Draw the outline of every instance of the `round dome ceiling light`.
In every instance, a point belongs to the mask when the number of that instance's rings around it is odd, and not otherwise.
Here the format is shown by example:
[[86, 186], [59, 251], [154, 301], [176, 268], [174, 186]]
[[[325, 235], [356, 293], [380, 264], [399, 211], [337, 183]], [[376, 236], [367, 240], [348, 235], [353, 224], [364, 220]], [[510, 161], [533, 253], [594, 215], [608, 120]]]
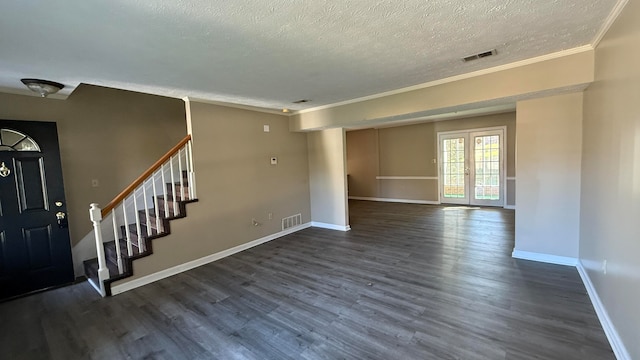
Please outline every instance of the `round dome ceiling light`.
[[49, 95], [56, 93], [64, 87], [64, 85], [56, 82], [45, 80], [40, 79], [25, 78], [20, 81], [30, 89], [30, 90], [40, 94], [41, 97], [46, 97]]

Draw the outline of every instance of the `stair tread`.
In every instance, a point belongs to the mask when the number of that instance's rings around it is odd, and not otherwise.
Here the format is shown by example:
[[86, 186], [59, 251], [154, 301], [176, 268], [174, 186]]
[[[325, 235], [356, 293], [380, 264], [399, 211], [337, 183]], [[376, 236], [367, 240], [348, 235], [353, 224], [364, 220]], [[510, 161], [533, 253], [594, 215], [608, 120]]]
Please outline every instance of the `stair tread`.
[[[146, 221], [146, 211], [144, 210], [139, 210], [138, 212], [140, 220], [142, 221]], [[154, 220], [156, 219], [155, 209], [149, 209], [149, 219], [153, 221]], [[159, 215], [160, 219], [163, 219], [162, 215], [160, 214], [161, 210], [159, 210]]]
[[[135, 224], [128, 224], [130, 236], [133, 237], [135, 236], [137, 241], [138, 234], [137, 231], [137, 225]], [[146, 226], [142, 224], [140, 224], [142, 234], [141, 235], [142, 238], [145, 238], [150, 235], [148, 235], [146, 230]], [[151, 235], [149, 236], [153, 236], [156, 235], [160, 233], [157, 229], [151, 228]], [[124, 225], [120, 228], [124, 231], [125, 231], [125, 227]], [[125, 235], [126, 237], [126, 233], [122, 233]]]
[[192, 200], [187, 197], [189, 196], [185, 196], [182, 200], [179, 196], [174, 199], [172, 195], [170, 193], [166, 199], [164, 196], [160, 196], [157, 198], [158, 204], [161, 209], [164, 208], [164, 202], [168, 202], [170, 204], [170, 208], [173, 204], [173, 202], [190, 201]]
[[[167, 196], [169, 201], [173, 201], [173, 194], [169, 193], [167, 193]], [[155, 198], [165, 200], [165, 196], [163, 195], [159, 195]], [[184, 200], [179, 199], [179, 195], [177, 201], [185, 201], [189, 200], [187, 195], [185, 198]]]
[[[112, 241], [104, 243], [105, 251], [105, 256], [108, 253], [113, 256], [114, 259], [117, 260], [117, 253], [116, 248], [115, 241]], [[119, 239], [119, 243], [122, 256], [128, 256], [128, 248], [127, 243], [125, 239]], [[141, 252], [137, 244], [137, 243], [131, 242], [132, 252], [132, 257], [144, 252]]]
[[[174, 213], [175, 210], [172, 203], [168, 206], [169, 212], [167, 217], [164, 206], [161, 206], [158, 210], [158, 215], [160, 219], [169, 219], [175, 216]], [[146, 214], [145, 210], [139, 210], [138, 213], [141, 224], [146, 224]], [[149, 209], [149, 219], [153, 224], [156, 220], [156, 216], [155, 209]]]
[[[93, 280], [97, 284], [98, 276], [99, 264], [97, 258], [93, 258], [85, 261], [84, 263], [85, 269], [85, 274], [88, 275], [87, 277]], [[110, 278], [117, 276], [119, 276], [119, 273], [117, 265], [110, 262], [106, 262], [107, 267], [109, 271]]]

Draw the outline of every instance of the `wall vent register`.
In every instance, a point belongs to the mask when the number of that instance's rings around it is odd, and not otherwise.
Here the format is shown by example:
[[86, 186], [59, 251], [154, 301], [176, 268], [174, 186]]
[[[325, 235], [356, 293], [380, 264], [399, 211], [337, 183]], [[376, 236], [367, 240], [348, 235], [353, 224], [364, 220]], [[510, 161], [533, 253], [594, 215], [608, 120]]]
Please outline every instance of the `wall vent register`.
[[286, 230], [286, 229], [302, 225], [302, 218], [301, 214], [297, 214], [282, 219], [282, 230]]

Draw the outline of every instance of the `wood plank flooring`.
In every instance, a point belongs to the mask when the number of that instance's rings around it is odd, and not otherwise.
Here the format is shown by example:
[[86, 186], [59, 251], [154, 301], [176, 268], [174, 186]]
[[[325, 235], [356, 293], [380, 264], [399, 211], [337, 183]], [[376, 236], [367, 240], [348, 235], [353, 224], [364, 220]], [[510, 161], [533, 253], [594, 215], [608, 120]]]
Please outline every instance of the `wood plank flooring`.
[[87, 282], [0, 304], [0, 359], [582, 359], [615, 359], [575, 268], [512, 259], [514, 212], [506, 210], [350, 201], [350, 233], [311, 228], [178, 275], [111, 298], [100, 299]]

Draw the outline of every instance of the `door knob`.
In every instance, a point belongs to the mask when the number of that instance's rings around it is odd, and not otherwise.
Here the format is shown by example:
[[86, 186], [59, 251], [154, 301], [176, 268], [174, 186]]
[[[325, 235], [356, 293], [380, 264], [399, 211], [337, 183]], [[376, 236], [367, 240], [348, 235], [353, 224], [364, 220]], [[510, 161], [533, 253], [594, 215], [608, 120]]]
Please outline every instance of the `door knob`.
[[63, 212], [58, 212], [56, 213], [57, 223], [59, 228], [67, 228], [68, 226], [68, 222], [66, 218], [66, 214]]
[[6, 166], [4, 162], [2, 162], [0, 166], [0, 176], [5, 177], [9, 176], [9, 175], [11, 172], [9, 168], [7, 167]]

